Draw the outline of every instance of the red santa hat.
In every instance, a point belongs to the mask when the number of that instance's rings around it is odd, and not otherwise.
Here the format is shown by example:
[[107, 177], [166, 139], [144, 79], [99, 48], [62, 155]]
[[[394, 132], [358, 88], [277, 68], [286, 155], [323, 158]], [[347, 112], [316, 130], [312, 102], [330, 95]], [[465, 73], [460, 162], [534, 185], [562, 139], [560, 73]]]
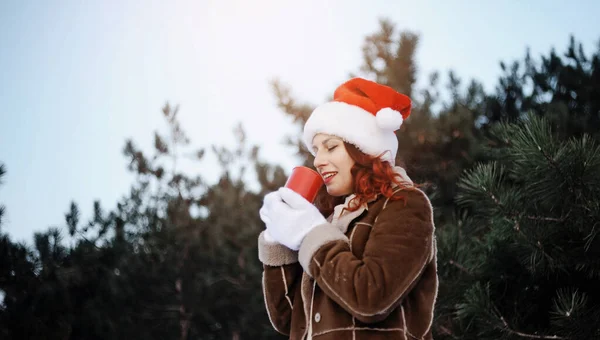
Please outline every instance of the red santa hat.
[[339, 86], [334, 93], [333, 101], [320, 105], [314, 110], [304, 126], [303, 141], [313, 154], [312, 142], [315, 135], [321, 133], [334, 135], [355, 146], [364, 153], [374, 156], [378, 156], [394, 165], [398, 146], [397, 138], [394, 132], [400, 128], [404, 120], [411, 114], [411, 101], [409, 97], [396, 91], [390, 87], [375, 82], [360, 78], [354, 78]]

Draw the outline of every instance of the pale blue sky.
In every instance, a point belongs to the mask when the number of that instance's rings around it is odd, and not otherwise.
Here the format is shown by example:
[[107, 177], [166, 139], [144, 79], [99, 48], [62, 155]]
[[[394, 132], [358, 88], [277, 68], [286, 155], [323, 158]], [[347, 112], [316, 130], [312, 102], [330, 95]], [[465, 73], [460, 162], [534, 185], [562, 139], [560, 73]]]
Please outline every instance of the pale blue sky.
[[[267, 81], [277, 76], [291, 86], [298, 99], [316, 103], [322, 102], [349, 73], [357, 71], [361, 61], [361, 46], [365, 36], [378, 30], [378, 18], [388, 17], [401, 29], [409, 29], [421, 34], [421, 44], [418, 50], [419, 75], [423, 78], [433, 70], [445, 72], [452, 68], [461, 77], [478, 79], [491, 91], [499, 72], [499, 61], [521, 59], [529, 45], [535, 58], [555, 47], [562, 53], [571, 34], [584, 43], [587, 53], [597, 49], [600, 33], [597, 17], [600, 7], [597, 1], [387, 1], [381, 0], [241, 1], [45, 1], [3, 0], [0, 4], [0, 160], [6, 164], [8, 173], [0, 190], [0, 202], [7, 206], [7, 220], [3, 228], [17, 240], [30, 242], [34, 231], [41, 231], [52, 225], [64, 226], [64, 215], [72, 199], [80, 204], [84, 218], [88, 217], [94, 200], [99, 198], [106, 209], [113, 208], [117, 200], [128, 191], [132, 179], [126, 169], [126, 161], [121, 153], [126, 138], [131, 138], [147, 150], [151, 147], [153, 130], [162, 127], [161, 108], [166, 101], [181, 105], [181, 120], [194, 144], [200, 147], [218, 144], [232, 146], [232, 129], [239, 120], [244, 124], [250, 142], [261, 145], [263, 158], [290, 167], [296, 162], [281, 143], [284, 134], [297, 131], [276, 107]], [[210, 157], [194, 169], [210, 180], [215, 180], [219, 172]]]

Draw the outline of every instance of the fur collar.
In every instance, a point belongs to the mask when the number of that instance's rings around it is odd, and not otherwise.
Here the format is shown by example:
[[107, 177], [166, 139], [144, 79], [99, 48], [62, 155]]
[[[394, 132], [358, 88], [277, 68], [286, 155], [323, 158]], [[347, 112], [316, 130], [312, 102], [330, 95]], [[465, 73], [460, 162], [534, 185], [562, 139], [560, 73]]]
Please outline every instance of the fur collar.
[[[355, 211], [348, 211], [347, 209], [352, 200], [356, 195], [352, 194], [345, 198], [344, 203], [337, 205], [334, 209], [333, 213], [328, 220], [334, 225], [338, 227], [345, 234], [351, 221], [362, 214], [366, 209], [368, 212], [368, 204], [378, 199], [380, 194], [374, 197], [365, 203]], [[400, 175], [401, 181], [406, 183], [409, 185], [413, 185], [413, 181], [409, 177], [406, 172], [405, 169], [399, 166], [395, 166], [394, 169], [395, 172]], [[392, 187], [398, 187], [395, 183]]]

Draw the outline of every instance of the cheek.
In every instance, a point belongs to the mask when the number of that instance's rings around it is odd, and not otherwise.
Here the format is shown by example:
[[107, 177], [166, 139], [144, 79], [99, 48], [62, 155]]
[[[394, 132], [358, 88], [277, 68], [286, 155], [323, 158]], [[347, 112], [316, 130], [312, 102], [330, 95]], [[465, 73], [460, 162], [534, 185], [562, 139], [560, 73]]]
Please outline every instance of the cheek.
[[354, 163], [353, 160], [348, 157], [341, 157], [338, 161], [339, 166], [340, 170], [343, 174], [344, 181], [346, 185], [345, 186], [351, 185], [352, 181], [352, 175], [351, 170]]
[[354, 163], [354, 162], [349, 156], [347, 153], [340, 151], [340, 152], [336, 154], [334, 158], [335, 160], [335, 164], [344, 172], [350, 173], [350, 169], [351, 169]]
[[351, 170], [354, 164], [354, 161], [348, 156], [346, 156], [342, 161], [341, 165], [342, 164], [343, 164], [344, 172], [351, 176]]

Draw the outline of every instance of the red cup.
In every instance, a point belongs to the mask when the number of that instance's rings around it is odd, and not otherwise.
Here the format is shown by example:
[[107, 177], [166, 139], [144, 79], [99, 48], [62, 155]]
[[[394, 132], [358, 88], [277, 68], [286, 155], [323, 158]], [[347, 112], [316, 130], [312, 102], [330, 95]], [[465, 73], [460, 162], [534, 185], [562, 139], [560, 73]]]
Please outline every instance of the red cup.
[[299, 194], [311, 203], [314, 201], [319, 190], [324, 183], [320, 174], [314, 170], [304, 166], [300, 166], [293, 168], [292, 172], [285, 185], [288, 188]]

